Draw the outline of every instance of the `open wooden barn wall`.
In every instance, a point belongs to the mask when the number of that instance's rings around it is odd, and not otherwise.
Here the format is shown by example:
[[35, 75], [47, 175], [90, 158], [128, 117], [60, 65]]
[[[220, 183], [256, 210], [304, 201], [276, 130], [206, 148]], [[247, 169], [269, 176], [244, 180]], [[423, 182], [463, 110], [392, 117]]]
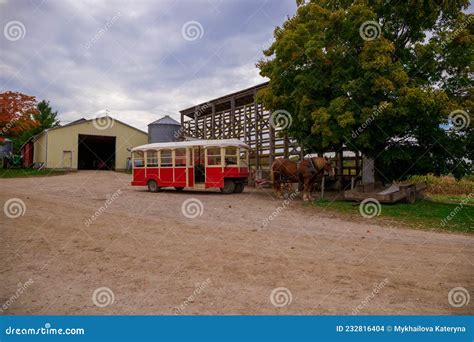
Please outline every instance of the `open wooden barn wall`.
[[[181, 118], [182, 128], [186, 136], [203, 139], [220, 139], [237, 138], [249, 145], [251, 150], [250, 157], [250, 163], [259, 173], [258, 177], [265, 176], [270, 169], [271, 164], [275, 158], [282, 157], [290, 158], [299, 156], [301, 152], [300, 148], [278, 129], [274, 129], [270, 123], [271, 112], [255, 101], [255, 93], [251, 98], [252, 101], [236, 107], [235, 103], [242, 102], [238, 97], [220, 98], [218, 103], [210, 102], [204, 105], [196, 106], [194, 112], [191, 112], [181, 111]], [[217, 111], [215, 106], [229, 101], [228, 109]], [[185, 117], [193, 116], [186, 121]]]

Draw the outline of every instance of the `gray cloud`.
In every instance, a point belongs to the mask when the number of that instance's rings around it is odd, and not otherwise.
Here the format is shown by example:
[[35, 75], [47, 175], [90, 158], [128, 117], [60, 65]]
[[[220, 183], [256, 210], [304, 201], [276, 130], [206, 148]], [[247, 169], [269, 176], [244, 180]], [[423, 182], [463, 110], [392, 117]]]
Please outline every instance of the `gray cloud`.
[[[1, 91], [14, 90], [37, 96], [38, 100], [47, 99], [60, 113], [60, 119], [64, 122], [75, 120], [81, 117], [90, 117], [108, 108], [113, 116], [143, 129], [151, 122], [163, 114], [169, 114], [178, 119], [178, 110], [264, 81], [258, 74], [255, 64], [262, 55], [262, 49], [272, 36], [273, 29], [295, 11], [295, 0], [275, 1], [260, 0], [200, 1], [143, 1], [43, 0], [1, 0], [0, 5], [0, 23], [2, 28], [13, 20], [21, 21], [26, 30], [24, 38], [13, 41], [8, 40], [4, 34], [0, 37], [0, 77]], [[182, 26], [189, 21], [197, 21], [202, 27], [202, 38], [190, 41], [182, 37]]]

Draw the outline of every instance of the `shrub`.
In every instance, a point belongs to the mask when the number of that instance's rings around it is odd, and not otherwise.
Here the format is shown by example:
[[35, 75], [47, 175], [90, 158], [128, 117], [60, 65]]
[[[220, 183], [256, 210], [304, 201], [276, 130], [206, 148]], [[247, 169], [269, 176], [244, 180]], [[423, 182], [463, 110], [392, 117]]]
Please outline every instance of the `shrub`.
[[441, 194], [464, 195], [468, 195], [474, 191], [474, 182], [471, 177], [466, 177], [460, 180], [456, 180], [453, 176], [444, 176], [438, 177], [431, 174], [425, 175], [409, 176], [408, 181], [419, 182], [426, 182], [428, 187], [427, 191], [431, 194]]

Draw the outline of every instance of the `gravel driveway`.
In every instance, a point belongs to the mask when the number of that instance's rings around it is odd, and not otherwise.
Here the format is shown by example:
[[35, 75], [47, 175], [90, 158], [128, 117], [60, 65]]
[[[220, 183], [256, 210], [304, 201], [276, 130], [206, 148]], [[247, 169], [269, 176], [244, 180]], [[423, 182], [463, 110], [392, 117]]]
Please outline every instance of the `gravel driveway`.
[[287, 205], [273, 198], [271, 191], [248, 189], [242, 194], [223, 195], [216, 192], [174, 192], [149, 193], [143, 188], [129, 186], [130, 176], [122, 173], [83, 171], [61, 176], [34, 178], [0, 179], [0, 203], [9, 210], [0, 213], [0, 309], [6, 314], [309, 314], [474, 314], [474, 298], [465, 304], [474, 287], [474, 236], [440, 233], [380, 225], [362, 218], [356, 222], [304, 205], [299, 197]]

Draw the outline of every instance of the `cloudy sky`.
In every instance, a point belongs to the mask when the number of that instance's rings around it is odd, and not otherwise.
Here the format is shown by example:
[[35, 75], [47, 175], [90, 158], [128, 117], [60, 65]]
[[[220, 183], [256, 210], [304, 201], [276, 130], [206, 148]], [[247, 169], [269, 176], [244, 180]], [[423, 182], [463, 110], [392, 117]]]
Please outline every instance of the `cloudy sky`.
[[262, 49], [271, 42], [273, 29], [296, 11], [295, 0], [107, 0], [0, 0], [0, 25], [3, 30], [0, 39], [0, 77], [1, 91], [13, 90], [36, 96], [38, 100], [47, 99], [58, 112], [62, 122], [66, 123], [82, 117], [91, 118], [108, 109], [113, 117], [145, 130], [148, 124], [166, 113], [179, 120], [179, 110], [265, 81], [258, 73], [255, 64], [262, 55]]

